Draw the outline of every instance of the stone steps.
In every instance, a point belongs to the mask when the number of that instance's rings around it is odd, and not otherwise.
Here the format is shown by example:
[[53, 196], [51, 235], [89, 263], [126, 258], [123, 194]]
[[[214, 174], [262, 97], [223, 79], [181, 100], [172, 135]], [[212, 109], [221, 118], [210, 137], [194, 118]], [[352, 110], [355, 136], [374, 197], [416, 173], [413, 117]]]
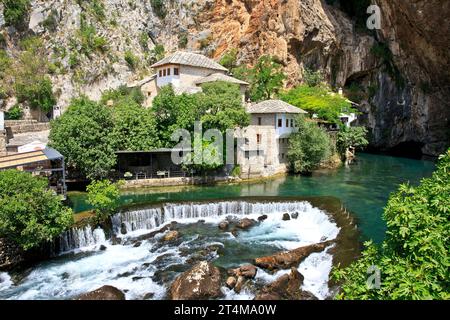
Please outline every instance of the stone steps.
[[50, 123], [44, 123], [30, 120], [20, 121], [11, 121], [7, 120], [9, 121], [5, 121], [5, 128], [7, 129], [8, 133], [13, 135], [15, 134], [31, 132], [36, 132], [50, 130]]

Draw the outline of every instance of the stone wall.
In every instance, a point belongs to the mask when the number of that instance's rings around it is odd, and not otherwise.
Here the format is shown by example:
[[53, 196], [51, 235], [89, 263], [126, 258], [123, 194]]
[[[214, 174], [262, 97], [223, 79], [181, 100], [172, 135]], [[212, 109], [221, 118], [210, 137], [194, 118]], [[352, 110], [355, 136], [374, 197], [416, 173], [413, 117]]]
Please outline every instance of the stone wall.
[[6, 130], [0, 130], [0, 156], [6, 155], [6, 151], [7, 139]]

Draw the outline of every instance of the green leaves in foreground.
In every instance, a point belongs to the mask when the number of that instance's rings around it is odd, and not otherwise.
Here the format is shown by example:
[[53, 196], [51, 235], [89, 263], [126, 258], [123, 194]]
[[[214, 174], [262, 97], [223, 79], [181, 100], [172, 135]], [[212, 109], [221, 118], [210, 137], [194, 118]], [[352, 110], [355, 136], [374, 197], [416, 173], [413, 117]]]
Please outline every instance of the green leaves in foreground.
[[47, 188], [48, 181], [42, 178], [34, 177], [31, 174], [15, 170], [8, 170], [6, 171], [0, 171], [0, 237], [6, 237], [19, 245], [24, 249], [29, 249], [37, 246], [44, 241], [49, 241], [60, 234], [68, 227], [72, 224], [73, 220], [71, 209], [64, 206], [59, 197], [53, 194], [53, 192]]
[[[368, 242], [360, 259], [345, 269], [337, 269], [333, 271], [333, 279], [342, 282], [341, 292], [336, 298], [341, 299], [373, 299], [377, 300], [390, 299], [450, 299], [449, 285], [450, 281], [449, 272], [450, 224], [449, 220], [450, 206], [450, 149], [441, 157], [436, 171], [431, 178], [423, 179], [419, 187], [413, 187], [407, 184], [400, 186], [399, 190], [391, 196], [384, 213], [388, 228], [385, 240], [379, 248]], [[369, 289], [366, 282], [368, 277], [367, 270], [372, 264], [381, 270], [381, 285], [379, 289]]]

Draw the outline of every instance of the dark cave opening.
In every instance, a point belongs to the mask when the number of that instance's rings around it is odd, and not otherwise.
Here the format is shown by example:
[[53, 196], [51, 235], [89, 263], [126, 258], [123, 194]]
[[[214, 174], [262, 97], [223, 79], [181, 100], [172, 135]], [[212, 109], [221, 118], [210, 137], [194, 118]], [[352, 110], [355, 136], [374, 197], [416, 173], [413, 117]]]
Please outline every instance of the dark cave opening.
[[409, 158], [414, 159], [422, 159], [424, 155], [423, 154], [422, 149], [424, 146], [424, 144], [420, 142], [412, 141], [406, 141], [386, 150], [386, 153], [393, 156]]

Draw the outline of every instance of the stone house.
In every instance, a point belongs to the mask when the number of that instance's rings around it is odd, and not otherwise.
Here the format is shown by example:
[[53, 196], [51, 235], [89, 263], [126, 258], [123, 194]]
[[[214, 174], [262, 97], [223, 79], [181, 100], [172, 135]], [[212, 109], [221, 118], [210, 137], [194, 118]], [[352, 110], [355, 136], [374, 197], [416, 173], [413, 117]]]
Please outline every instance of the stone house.
[[307, 112], [280, 100], [269, 100], [247, 106], [246, 110], [250, 115], [250, 125], [240, 130], [238, 134], [239, 142], [236, 154], [237, 162], [241, 167], [241, 178], [263, 177], [285, 172], [288, 170], [288, 161], [287, 157], [290, 135], [297, 130], [295, 122], [295, 117], [299, 114], [307, 114]]
[[189, 52], [185, 52], [179, 51], [159, 61], [151, 66], [156, 73], [140, 81], [128, 85], [128, 87], [140, 87], [146, 98], [145, 106], [150, 107], [153, 100], [163, 86], [171, 84], [176, 94], [186, 93], [191, 94], [201, 92], [201, 85], [210, 82], [223, 81], [238, 84], [240, 87], [243, 102], [245, 102], [245, 93], [249, 84], [248, 83], [232, 77], [228, 75], [230, 71], [213, 60], [203, 55]]

